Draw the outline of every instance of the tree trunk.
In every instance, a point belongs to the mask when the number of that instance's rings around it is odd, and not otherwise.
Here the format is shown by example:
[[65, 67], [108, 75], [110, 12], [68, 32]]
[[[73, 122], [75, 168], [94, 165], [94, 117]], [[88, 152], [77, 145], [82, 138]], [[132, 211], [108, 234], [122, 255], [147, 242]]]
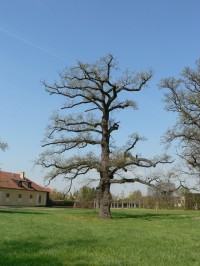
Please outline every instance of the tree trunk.
[[111, 208], [111, 198], [110, 187], [110, 183], [106, 182], [108, 183], [103, 184], [99, 190], [99, 201], [100, 205], [99, 212], [99, 218], [106, 219], [110, 219], [111, 217], [110, 206]]
[[109, 177], [110, 172], [109, 170], [110, 164], [109, 166], [110, 154], [110, 141], [109, 120], [109, 113], [108, 108], [105, 103], [101, 124], [102, 130], [101, 151], [101, 164], [100, 181], [99, 202], [100, 200], [99, 218], [107, 219], [111, 218], [111, 214], [110, 210], [111, 204], [110, 181], [110, 175]]

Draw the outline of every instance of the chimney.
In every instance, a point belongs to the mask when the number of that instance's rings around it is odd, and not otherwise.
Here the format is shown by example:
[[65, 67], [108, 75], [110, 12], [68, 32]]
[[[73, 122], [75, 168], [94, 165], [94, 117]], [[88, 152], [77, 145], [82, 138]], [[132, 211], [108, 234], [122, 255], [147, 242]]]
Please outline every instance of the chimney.
[[25, 172], [20, 172], [20, 177], [23, 181], [25, 178]]

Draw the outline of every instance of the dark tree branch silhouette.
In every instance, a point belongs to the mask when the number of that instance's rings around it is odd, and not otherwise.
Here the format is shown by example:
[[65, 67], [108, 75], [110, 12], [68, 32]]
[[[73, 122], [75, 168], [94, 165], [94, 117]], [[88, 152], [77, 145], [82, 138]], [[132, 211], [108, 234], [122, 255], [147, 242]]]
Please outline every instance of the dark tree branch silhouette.
[[0, 149], [4, 151], [8, 148], [8, 144], [7, 143], [0, 140]]

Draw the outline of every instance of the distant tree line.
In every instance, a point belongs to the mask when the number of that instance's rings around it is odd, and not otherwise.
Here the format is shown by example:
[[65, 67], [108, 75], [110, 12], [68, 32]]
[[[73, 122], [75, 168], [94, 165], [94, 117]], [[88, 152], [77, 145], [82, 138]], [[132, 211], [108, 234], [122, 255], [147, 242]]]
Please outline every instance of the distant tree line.
[[[121, 196], [116, 196], [112, 195], [112, 199], [111, 202], [115, 203], [114, 207], [127, 207], [129, 206], [138, 208], [155, 209], [172, 209], [176, 208], [195, 209], [200, 209], [200, 194], [195, 194], [191, 193], [188, 189], [181, 188], [177, 191], [169, 193], [164, 193], [160, 191], [165, 191], [169, 188], [175, 187], [173, 183], [169, 184], [163, 183], [159, 185], [161, 185], [163, 189], [162, 190], [158, 189], [159, 190], [148, 188], [147, 195], [143, 195], [140, 190], [133, 191], [129, 195], [125, 197], [123, 192]], [[97, 192], [95, 188], [91, 188], [87, 186], [83, 186], [72, 194], [67, 195], [63, 192], [52, 190], [50, 194], [51, 206], [85, 208], [91, 208], [98, 207], [98, 197]], [[131, 203], [133, 205], [127, 205]]]
[[89, 207], [94, 206], [94, 200], [96, 200], [97, 194], [95, 187], [91, 188], [87, 186], [84, 186], [77, 190], [72, 194], [71, 191], [69, 195], [64, 192], [58, 191], [55, 189], [50, 192], [50, 202], [51, 206], [65, 206], [67, 207], [74, 206], [76, 202], [76, 207], [82, 207], [86, 208]]

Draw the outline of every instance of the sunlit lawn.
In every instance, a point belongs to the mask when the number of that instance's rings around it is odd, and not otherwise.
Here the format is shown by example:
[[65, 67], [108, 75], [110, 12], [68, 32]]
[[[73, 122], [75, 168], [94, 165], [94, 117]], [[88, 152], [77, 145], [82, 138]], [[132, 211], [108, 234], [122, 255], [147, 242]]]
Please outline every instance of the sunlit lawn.
[[30, 208], [23, 208], [11, 209], [0, 209], [0, 265], [38, 265], [120, 265], [171, 265], [175, 266], [180, 265], [200, 265], [200, 211], [160, 211], [156, 213], [154, 210], [113, 210], [113, 220], [99, 220], [94, 210], [72, 209]]

